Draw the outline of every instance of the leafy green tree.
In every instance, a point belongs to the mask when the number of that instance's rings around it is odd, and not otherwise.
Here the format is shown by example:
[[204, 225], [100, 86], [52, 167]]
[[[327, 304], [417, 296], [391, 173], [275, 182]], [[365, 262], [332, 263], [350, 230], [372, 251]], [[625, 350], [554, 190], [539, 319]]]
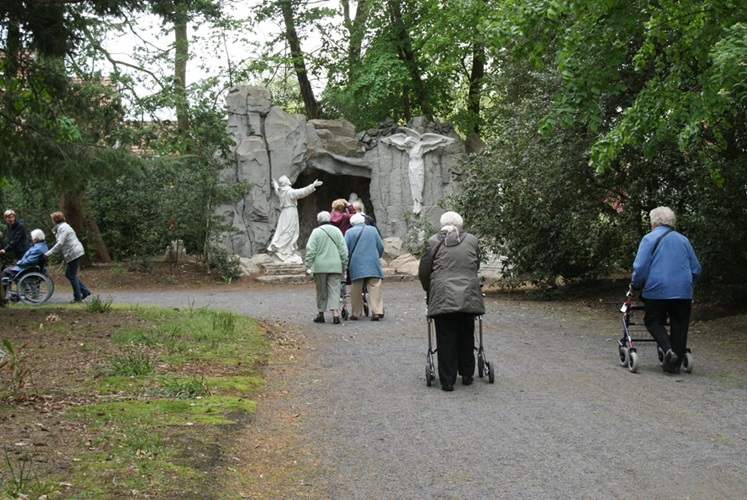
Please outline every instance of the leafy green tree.
[[544, 127], [581, 123], [600, 135], [591, 149], [590, 163], [601, 170], [607, 168], [627, 146], [641, 147], [648, 158], [657, 153], [658, 145], [675, 140], [681, 151], [698, 151], [705, 165], [717, 171], [718, 166], [709, 161], [709, 153], [718, 153], [729, 147], [727, 142], [733, 118], [739, 115], [747, 90], [739, 79], [745, 72], [733, 63], [747, 57], [746, 33], [747, 11], [740, 2], [715, 0], [661, 1], [640, 0], [626, 2], [579, 0], [567, 2], [542, 0], [529, 4], [517, 1], [503, 2], [502, 15], [495, 21], [496, 32], [525, 44], [521, 51], [530, 57], [547, 50], [552, 51], [557, 69], [564, 78], [564, 84], [555, 97], [554, 112], [547, 117]]
[[506, 284], [530, 282], [547, 289], [555, 287], [557, 283], [591, 279], [619, 269], [626, 250], [637, 234], [626, 237], [614, 208], [616, 200], [615, 180], [611, 174], [598, 176], [588, 166], [585, 154], [594, 138], [582, 129], [557, 129], [545, 135], [538, 134], [539, 122], [550, 109], [553, 94], [562, 81], [554, 72], [533, 72], [526, 63], [503, 67], [494, 77], [489, 86], [502, 89], [495, 97], [486, 126], [491, 132], [491, 147], [474, 157], [462, 193], [455, 197], [457, 209], [465, 214], [465, 223], [479, 235], [493, 254], [504, 258]]
[[264, 0], [255, 10], [255, 23], [261, 23], [276, 19], [282, 27], [280, 34], [267, 42], [264, 47], [260, 47], [263, 56], [249, 65], [246, 71], [250, 73], [267, 73], [273, 75], [286, 73], [282, 68], [292, 68], [297, 83], [293, 87], [298, 88], [307, 118], [314, 119], [320, 117], [320, 107], [310, 79], [317, 74], [319, 68], [314, 58], [303, 50], [303, 42], [308, 36], [308, 27], [332, 16], [333, 12], [329, 7], [312, 6], [307, 0]]
[[486, 83], [491, 98], [484, 131], [492, 146], [475, 163], [460, 202], [468, 219], [490, 243], [494, 251], [507, 258], [508, 275], [547, 284], [603, 274], [613, 270], [629, 271], [640, 237], [649, 230], [647, 214], [654, 206], [669, 205], [678, 214], [678, 229], [690, 237], [704, 266], [704, 283], [728, 289], [729, 301], [744, 298], [747, 284], [744, 221], [745, 214], [745, 113], [741, 66], [746, 46], [741, 19], [745, 12], [732, 2], [598, 2], [508, 1], [490, 15], [487, 45], [497, 63]]
[[163, 154], [172, 150], [178, 131], [172, 129], [171, 134], [162, 133], [148, 142], [148, 162], [146, 168], [124, 173], [115, 179], [100, 179], [90, 184], [92, 207], [114, 259], [138, 262], [161, 254], [170, 242], [178, 239], [183, 241], [189, 254], [202, 255], [207, 260], [214, 250], [211, 245], [219, 234], [231, 229], [215, 214], [216, 207], [225, 201], [239, 198], [246, 189], [245, 185], [228, 185], [221, 181], [220, 174], [230, 160], [231, 140], [226, 132], [223, 113], [212, 106], [213, 97], [208, 92], [190, 108], [191, 133], [188, 138], [179, 138], [182, 148], [190, 153]]
[[152, 12], [158, 15], [172, 28], [174, 37], [173, 52], [173, 65], [174, 69], [172, 96], [177, 119], [177, 127], [180, 133], [185, 134], [189, 131], [189, 103], [187, 95], [187, 70], [190, 57], [189, 46], [188, 25], [198, 19], [203, 19], [213, 22], [219, 21], [223, 16], [221, 3], [213, 0], [150, 0], [150, 7]]

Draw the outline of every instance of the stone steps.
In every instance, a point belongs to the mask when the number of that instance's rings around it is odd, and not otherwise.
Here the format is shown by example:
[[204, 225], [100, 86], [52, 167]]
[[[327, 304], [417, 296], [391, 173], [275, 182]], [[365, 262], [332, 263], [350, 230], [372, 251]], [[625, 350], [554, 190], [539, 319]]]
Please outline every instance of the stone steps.
[[[255, 277], [257, 281], [268, 284], [305, 284], [313, 281], [313, 275], [306, 275], [304, 266], [300, 264], [270, 263], [264, 264], [264, 274]], [[408, 281], [417, 280], [416, 276], [402, 274], [398, 274], [394, 268], [383, 268], [385, 281]]]

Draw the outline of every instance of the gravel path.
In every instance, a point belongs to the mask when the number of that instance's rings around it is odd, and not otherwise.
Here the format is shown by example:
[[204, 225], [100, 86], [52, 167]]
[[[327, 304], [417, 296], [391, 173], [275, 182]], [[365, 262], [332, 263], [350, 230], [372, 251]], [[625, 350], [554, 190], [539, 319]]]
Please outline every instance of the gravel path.
[[319, 463], [325, 498], [341, 499], [647, 498], [745, 498], [747, 494], [747, 379], [743, 353], [727, 353], [723, 345], [693, 333], [690, 344], [694, 354], [694, 373], [672, 376], [661, 373], [652, 343], [641, 346], [639, 373], [633, 374], [618, 365], [616, 341], [622, 331], [615, 308], [606, 313], [576, 305], [507, 301], [487, 297], [484, 324], [486, 357], [497, 365], [495, 385], [480, 378], [469, 388], [458, 384], [452, 394], [425, 385], [425, 355], [427, 348], [424, 294], [417, 283], [385, 283], [386, 318], [378, 323], [365, 320], [338, 325], [312, 323], [315, 295], [311, 285], [287, 287], [261, 286], [243, 290], [111, 293], [116, 302], [151, 303], [169, 306], [222, 308], [287, 325], [298, 331], [311, 353], [295, 379], [295, 405], [304, 409], [303, 428]]

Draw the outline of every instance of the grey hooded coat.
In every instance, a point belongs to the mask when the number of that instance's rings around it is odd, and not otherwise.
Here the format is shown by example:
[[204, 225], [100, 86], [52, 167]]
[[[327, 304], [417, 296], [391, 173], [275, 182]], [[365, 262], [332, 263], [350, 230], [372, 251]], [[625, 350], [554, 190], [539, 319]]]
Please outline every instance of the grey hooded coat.
[[426, 251], [419, 264], [419, 279], [428, 296], [428, 317], [458, 312], [484, 315], [485, 309], [479, 282], [478, 271], [480, 262], [477, 237], [464, 231], [443, 229], [428, 239]]

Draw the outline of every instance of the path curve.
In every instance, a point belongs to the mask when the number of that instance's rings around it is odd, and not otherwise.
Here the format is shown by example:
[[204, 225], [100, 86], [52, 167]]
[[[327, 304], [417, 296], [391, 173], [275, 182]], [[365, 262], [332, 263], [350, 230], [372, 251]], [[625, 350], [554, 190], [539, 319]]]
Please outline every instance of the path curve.
[[348, 321], [341, 325], [312, 323], [315, 290], [309, 285], [288, 287], [262, 286], [239, 290], [202, 290], [163, 292], [111, 292], [115, 302], [160, 304], [165, 306], [225, 309], [282, 324], [302, 337], [307, 354], [293, 379], [290, 405], [299, 409], [299, 424], [311, 447], [317, 476], [308, 496], [339, 499], [643, 498], [744, 498], [747, 492], [747, 379], [743, 365], [730, 367], [719, 344], [693, 333], [690, 344], [695, 356], [695, 372], [676, 376], [662, 374], [651, 344], [640, 347], [640, 371], [633, 375], [617, 363], [616, 340], [620, 334], [619, 315], [569, 304], [517, 302], [486, 297], [485, 344], [488, 359], [497, 364], [495, 385], [479, 379], [469, 388], [458, 384], [452, 394], [425, 385], [425, 353], [427, 349], [424, 294], [417, 283], [385, 283], [386, 318], [382, 321]]

